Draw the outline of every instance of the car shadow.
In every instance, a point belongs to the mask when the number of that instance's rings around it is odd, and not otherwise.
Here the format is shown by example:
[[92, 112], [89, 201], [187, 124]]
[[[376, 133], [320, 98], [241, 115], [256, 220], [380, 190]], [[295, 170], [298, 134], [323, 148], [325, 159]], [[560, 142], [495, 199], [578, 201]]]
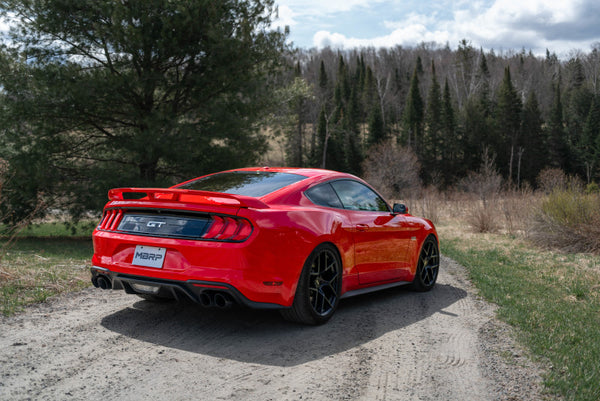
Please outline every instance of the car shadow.
[[107, 329], [125, 336], [157, 345], [215, 357], [247, 362], [277, 366], [293, 366], [342, 352], [364, 344], [389, 332], [401, 329], [437, 313], [454, 316], [444, 309], [467, 296], [466, 291], [449, 285], [438, 284], [431, 292], [417, 293], [401, 288], [395, 288], [342, 300], [336, 313], [327, 324], [319, 326], [307, 326], [284, 321], [277, 311], [251, 310], [242, 308], [222, 309], [206, 309], [190, 303], [168, 303], [158, 304], [145, 301], [136, 302], [132, 306], [102, 318], [101, 325]]

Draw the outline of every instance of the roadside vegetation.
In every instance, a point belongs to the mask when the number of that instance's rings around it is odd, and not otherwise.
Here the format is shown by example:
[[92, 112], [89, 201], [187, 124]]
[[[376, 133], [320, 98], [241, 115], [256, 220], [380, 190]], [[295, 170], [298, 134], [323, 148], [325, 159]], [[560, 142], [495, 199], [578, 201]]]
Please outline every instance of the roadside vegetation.
[[[470, 277], [484, 298], [498, 305], [498, 317], [518, 329], [518, 336], [545, 369], [545, 384], [549, 393], [560, 395], [568, 400], [596, 400], [600, 399], [600, 297], [600, 236], [597, 231], [600, 218], [600, 197], [595, 186], [584, 186], [575, 179], [556, 171], [545, 171], [546, 177], [553, 177], [549, 182], [540, 182], [540, 190], [507, 191], [491, 184], [495, 171], [482, 169], [472, 177], [473, 191], [442, 194], [431, 189], [423, 192], [421, 199], [408, 201], [413, 213], [428, 216], [435, 221], [440, 235], [442, 252], [467, 268]], [[480, 192], [487, 185], [488, 191]]]
[[34, 224], [13, 235], [17, 237], [0, 236], [0, 312], [6, 316], [11, 315], [21, 310], [26, 305], [44, 301], [49, 297], [60, 293], [76, 291], [90, 285], [89, 265], [92, 254], [92, 248], [90, 222], [77, 224], [75, 232], [72, 226], [68, 226], [60, 222]]

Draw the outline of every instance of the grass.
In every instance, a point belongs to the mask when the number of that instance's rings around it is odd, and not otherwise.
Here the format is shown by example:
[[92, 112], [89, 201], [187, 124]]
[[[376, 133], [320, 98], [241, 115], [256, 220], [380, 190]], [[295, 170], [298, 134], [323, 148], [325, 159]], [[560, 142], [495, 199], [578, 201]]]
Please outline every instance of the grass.
[[452, 224], [440, 224], [438, 228], [441, 240], [442, 252], [466, 267], [472, 280], [485, 298], [499, 306], [498, 317], [519, 329], [521, 339], [529, 348], [548, 368], [544, 383], [550, 392], [564, 396], [568, 400], [600, 400], [600, 293], [600, 257], [588, 254], [567, 254], [537, 249], [521, 238], [500, 234], [473, 234], [456, 222]]
[[81, 223], [77, 228], [78, 237], [73, 236], [73, 231], [61, 223], [44, 223], [35, 225], [19, 233], [19, 239], [6, 247], [7, 239], [0, 239], [0, 247], [2, 251], [0, 267], [0, 312], [7, 317], [19, 311], [26, 305], [44, 301], [49, 297], [60, 293], [79, 290], [90, 285], [89, 265], [92, 254], [91, 230], [87, 231], [89, 224]]
[[[75, 224], [72, 224], [59, 221], [52, 222], [34, 223], [20, 231], [17, 235], [18, 238], [57, 238], [72, 237], [91, 238], [92, 231], [99, 221], [94, 220], [92, 221], [81, 221]], [[0, 234], [4, 227], [0, 226]]]

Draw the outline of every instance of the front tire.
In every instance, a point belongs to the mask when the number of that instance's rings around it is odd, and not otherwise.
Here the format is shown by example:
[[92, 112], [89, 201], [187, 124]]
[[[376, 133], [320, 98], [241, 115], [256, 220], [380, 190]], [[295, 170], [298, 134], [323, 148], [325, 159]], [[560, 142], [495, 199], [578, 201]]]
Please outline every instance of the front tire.
[[436, 282], [438, 274], [440, 261], [438, 243], [434, 236], [431, 235], [427, 237], [422, 246], [417, 265], [416, 273], [412, 283], [412, 288], [416, 291], [423, 292], [431, 290], [434, 286]]
[[287, 320], [312, 325], [323, 324], [331, 318], [338, 306], [340, 295], [342, 279], [342, 264], [336, 248], [330, 244], [321, 244], [310, 254], [305, 263], [299, 279], [292, 307], [281, 311], [282, 316]]

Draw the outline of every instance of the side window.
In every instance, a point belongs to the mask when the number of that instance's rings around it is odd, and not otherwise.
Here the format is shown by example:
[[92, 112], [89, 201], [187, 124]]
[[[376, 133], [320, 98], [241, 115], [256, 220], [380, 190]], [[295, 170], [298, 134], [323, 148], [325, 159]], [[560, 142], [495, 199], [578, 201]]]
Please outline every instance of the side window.
[[366, 186], [358, 182], [349, 180], [332, 181], [331, 185], [335, 190], [345, 208], [351, 210], [380, 211], [384, 211], [389, 212], [389, 208], [386, 202], [372, 190]]
[[305, 193], [308, 198], [314, 203], [320, 206], [330, 207], [343, 209], [343, 206], [335, 192], [329, 183], [319, 185], [309, 189]]

